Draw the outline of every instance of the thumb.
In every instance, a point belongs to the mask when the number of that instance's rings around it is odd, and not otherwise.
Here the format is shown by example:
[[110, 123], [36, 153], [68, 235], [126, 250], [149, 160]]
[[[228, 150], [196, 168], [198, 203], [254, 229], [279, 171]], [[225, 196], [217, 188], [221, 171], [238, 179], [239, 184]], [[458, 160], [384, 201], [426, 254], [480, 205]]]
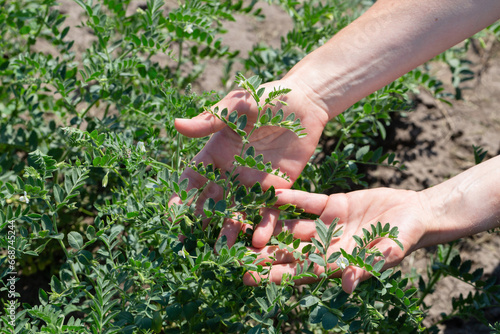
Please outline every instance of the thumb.
[[198, 138], [207, 136], [220, 130], [225, 126], [225, 123], [209, 112], [205, 110], [204, 112], [191, 119], [185, 119], [179, 118], [175, 119], [175, 126], [178, 131], [182, 134], [188, 137], [194, 138]]

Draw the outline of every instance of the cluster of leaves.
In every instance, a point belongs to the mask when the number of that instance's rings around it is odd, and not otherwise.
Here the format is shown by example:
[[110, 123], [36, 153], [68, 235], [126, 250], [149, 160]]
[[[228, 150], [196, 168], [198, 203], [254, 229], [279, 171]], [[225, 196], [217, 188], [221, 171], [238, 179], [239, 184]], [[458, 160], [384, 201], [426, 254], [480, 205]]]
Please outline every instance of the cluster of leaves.
[[[424, 298], [428, 295], [434, 292], [436, 283], [445, 277], [452, 277], [469, 285], [474, 289], [465, 296], [461, 293], [458, 297], [451, 299], [452, 311], [448, 314], [444, 314], [441, 322], [455, 318], [460, 318], [465, 319], [474, 318], [487, 326], [489, 322], [485, 315], [485, 310], [498, 306], [500, 302], [500, 287], [497, 283], [494, 275], [485, 280], [483, 279], [484, 275], [483, 268], [478, 268], [472, 271], [472, 261], [468, 260], [463, 261], [457, 249], [453, 247], [456, 242], [446, 245], [439, 245], [436, 256], [432, 258], [427, 271], [427, 279], [424, 279], [421, 275], [418, 279], [418, 289], [421, 291], [420, 298], [424, 310], [429, 309], [432, 305], [425, 305]], [[433, 326], [430, 330], [437, 330], [437, 326]]]
[[[479, 283], [480, 272], [469, 273], [468, 265], [442, 259], [438, 277], [415, 288], [398, 272], [382, 271], [383, 260], [376, 261], [380, 254], [366, 246], [381, 236], [397, 241], [397, 230], [378, 224], [355, 239], [358, 246], [352, 251], [329, 252], [331, 240], [341, 235], [335, 221], [327, 226], [319, 220], [315, 223], [319, 238], [299, 251], [299, 242], [289, 233], [278, 234], [272, 242], [304, 262], [297, 272], [279, 285], [265, 282], [260, 287], [248, 287], [242, 284], [242, 275], [249, 270], [263, 276], [269, 271], [244, 244], [244, 238], [229, 249], [224, 238], [217, 238], [224, 220], [244, 212], [245, 222], [259, 223], [261, 208], [274, 206], [276, 200], [273, 187], [264, 191], [259, 183], [247, 188], [238, 182], [236, 170], [239, 166], [284, 176], [250, 145], [250, 135], [261, 126], [279, 126], [304, 136], [299, 119], [271, 109], [289, 91], [285, 86], [264, 96], [260, 78], [276, 79], [308, 53], [354, 19], [367, 7], [364, 1], [275, 1], [291, 16], [295, 27], [283, 39], [280, 50], [257, 45], [242, 64], [260, 76], [237, 76], [236, 82], [252, 96], [260, 113], [252, 127], [245, 116], [231, 110], [210, 110], [242, 138], [243, 146], [232, 171], [225, 173], [211, 165], [185, 163], [199, 151], [206, 139], [186, 141], [173, 130], [174, 117], [190, 117], [211, 106], [217, 97], [212, 93], [193, 94], [190, 84], [198, 78], [208, 60], [215, 59], [231, 64], [239, 54], [222, 43], [223, 23], [241, 15], [263, 16], [255, 1], [196, 0], [180, 2], [178, 7], [167, 11], [162, 0], [148, 0], [145, 6], [134, 7], [131, 1], [75, 0], [85, 15], [80, 27], [68, 27], [65, 14], [54, 0], [0, 1], [0, 244], [3, 250], [14, 246], [19, 274], [16, 281], [16, 326], [11, 326], [7, 312], [0, 315], [1, 331], [20, 333], [175, 333], [180, 332], [269, 333], [309, 331], [378, 332], [410, 332], [423, 329], [423, 298], [443, 273], [471, 283], [481, 292], [455, 301], [455, 315], [463, 315], [473, 306], [476, 314], [498, 301], [497, 287], [491, 282]], [[406, 108], [410, 103], [409, 93], [422, 85], [440, 95], [440, 84], [419, 70], [361, 101], [326, 129], [325, 135], [338, 138], [338, 144], [321, 165], [310, 163], [294, 186], [300, 189], [320, 192], [335, 186], [347, 188], [350, 181], [364, 184], [356, 164], [383, 164], [399, 166], [394, 154], [372, 149], [375, 135], [384, 137], [389, 113]], [[200, 213], [195, 207], [206, 185], [197, 190], [179, 177], [188, 166], [225, 190], [221, 200], [205, 199]], [[351, 296], [342, 291], [339, 278], [330, 278], [345, 263], [365, 269], [376, 278], [362, 283]], [[10, 303], [7, 258], [2, 252], [0, 298], [5, 307]], [[72, 28], [90, 30], [95, 38], [85, 51], [77, 52]], [[33, 276], [48, 277], [47, 288], [40, 288], [35, 299], [20, 288], [28, 285]], [[295, 289], [294, 280], [309, 277], [319, 281], [306, 289]], [[290, 204], [278, 208], [294, 217], [303, 214]], [[184, 204], [168, 205], [173, 192], [180, 196]], [[15, 226], [16, 238], [7, 238], [7, 226]], [[38, 52], [40, 43], [50, 45], [51, 52]], [[314, 266], [324, 267], [325, 274], [315, 275]]]

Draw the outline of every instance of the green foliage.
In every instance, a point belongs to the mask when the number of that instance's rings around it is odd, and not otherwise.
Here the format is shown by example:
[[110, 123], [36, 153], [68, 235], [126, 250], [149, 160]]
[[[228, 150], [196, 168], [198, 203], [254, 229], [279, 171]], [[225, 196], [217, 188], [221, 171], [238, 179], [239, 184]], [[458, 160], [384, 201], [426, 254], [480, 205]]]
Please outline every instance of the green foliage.
[[[391, 270], [381, 271], [384, 262], [377, 250], [366, 246], [382, 236], [398, 242], [396, 229], [379, 223], [355, 238], [357, 246], [354, 250], [329, 253], [330, 241], [342, 234], [335, 221], [327, 226], [317, 219], [318, 238], [308, 247], [299, 250], [299, 241], [283, 231], [270, 242], [290, 252], [304, 264], [282, 283], [249, 287], [242, 284], [242, 275], [249, 270], [264, 275], [269, 271], [246, 246], [246, 234], [230, 249], [219, 233], [224, 220], [243, 213], [243, 222], [255, 224], [262, 219], [259, 210], [276, 204], [274, 188], [264, 190], [260, 184], [247, 187], [237, 182], [236, 167], [246, 167], [285, 177], [249, 144], [250, 135], [261, 126], [278, 126], [293, 132], [299, 137], [306, 135], [297, 117], [267, 108], [286, 103], [280, 98], [291, 91], [285, 87], [264, 94], [260, 80], [276, 79], [366, 9], [365, 1], [276, 1], [290, 16], [295, 27], [283, 38], [280, 50], [256, 45], [247, 58], [239, 58], [246, 70], [254, 72], [255, 76], [238, 75], [236, 82], [254, 99], [260, 113], [252, 127], [245, 116], [231, 110], [209, 109], [218, 97], [214, 92], [193, 93], [191, 87], [210, 60], [216, 59], [229, 66], [239, 55], [222, 42], [223, 24], [241, 15], [263, 16], [255, 1], [185, 1], [167, 12], [162, 0], [149, 0], [145, 7], [133, 8], [130, 1], [75, 0], [85, 14], [80, 28], [90, 31], [95, 38], [85, 51], [77, 55], [65, 14], [54, 0], [0, 1], [0, 246], [9, 251], [0, 253], [1, 300], [5, 310], [15, 300], [16, 321], [13, 327], [6, 311], [0, 317], [1, 331], [65, 333], [146, 333], [209, 332], [213, 333], [360, 332], [422, 332], [426, 307], [422, 300], [445, 274], [474, 285], [477, 293], [454, 300], [452, 317], [471, 314], [483, 321], [480, 310], [498, 303], [498, 284], [481, 280], [481, 271], [473, 271], [447, 248], [441, 247], [429, 270], [429, 280], [413, 287], [410, 280]], [[428, 75], [422, 67], [354, 105], [326, 129], [324, 136], [336, 138], [337, 146], [320, 164], [310, 162], [294, 186], [298, 189], [320, 192], [336, 187], [348, 189], [351, 183], [365, 185], [357, 166], [361, 164], [380, 164], [401, 167], [394, 154], [375, 147], [375, 137], [383, 138], [392, 112], [406, 110], [411, 104], [411, 93], [424, 86], [440, 98], [446, 97], [439, 82]], [[243, 148], [235, 158], [234, 169], [226, 174], [212, 165], [188, 164], [207, 139], [187, 140], [174, 131], [174, 117], [192, 117], [202, 110], [210, 110], [242, 138]], [[362, 283], [351, 296], [342, 291], [339, 278], [329, 277], [338, 270], [334, 264], [355, 266], [369, 271], [375, 278]], [[205, 198], [200, 212], [195, 207], [207, 185], [193, 189], [179, 175], [188, 167], [224, 189], [222, 199]], [[38, 300], [28, 302], [20, 284], [43, 272], [52, 277], [38, 293]], [[7, 297], [11, 285], [7, 280], [11, 254], [19, 272], [14, 299]], [[319, 281], [303, 289], [295, 289], [294, 279], [315, 278]], [[294, 218], [304, 214], [291, 204], [278, 208]], [[177, 192], [184, 204], [169, 205], [169, 198]], [[49, 44], [51, 52], [38, 52], [39, 43]], [[318, 276], [313, 267], [322, 266], [326, 272]], [[458, 76], [468, 74], [457, 69]]]

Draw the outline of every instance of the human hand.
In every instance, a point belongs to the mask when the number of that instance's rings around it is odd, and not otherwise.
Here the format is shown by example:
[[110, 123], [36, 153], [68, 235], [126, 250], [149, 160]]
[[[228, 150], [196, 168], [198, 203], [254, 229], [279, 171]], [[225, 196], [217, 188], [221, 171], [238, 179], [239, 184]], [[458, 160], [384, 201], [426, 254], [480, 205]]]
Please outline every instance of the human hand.
[[[356, 245], [352, 235], [363, 236], [362, 229], [371, 230], [370, 225], [390, 223], [391, 227], [398, 227], [399, 231], [398, 239], [403, 245], [404, 251], [392, 240], [385, 238], [381, 238], [372, 242], [369, 247], [376, 247], [384, 256], [385, 263], [383, 271], [400, 263], [402, 259], [413, 251], [423, 246], [422, 241], [427, 229], [427, 223], [431, 220], [427, 215], [428, 209], [426, 200], [418, 192], [385, 188], [380, 188], [352, 192], [344, 194], [323, 195], [294, 190], [277, 190], [278, 201], [275, 205], [293, 204], [309, 213], [317, 215], [328, 226], [335, 218], [339, 218], [338, 225], [343, 227], [343, 233], [341, 237], [332, 239], [327, 256], [342, 249], [350, 253]], [[297, 267], [301, 265], [292, 254], [284, 250], [280, 250], [275, 246], [267, 246], [261, 249], [252, 249], [259, 253], [257, 260], [265, 259], [263, 263], [272, 263], [272, 267], [267, 277], [271, 281], [279, 284], [285, 274], [295, 275]], [[311, 238], [319, 239], [316, 230], [314, 221], [305, 219], [279, 221], [273, 234], [278, 235], [283, 229], [290, 231], [294, 236], [302, 241], [300, 248], [311, 242]], [[349, 266], [341, 272], [336, 273], [337, 277], [342, 276], [342, 288], [348, 293], [352, 293], [360, 281], [370, 278], [370, 274], [360, 268]], [[243, 280], [246, 285], [257, 285], [261, 279], [257, 273], [246, 273]], [[305, 278], [295, 282], [300, 285], [315, 282], [314, 278]], [[314, 264], [314, 273], [319, 276], [325, 268]], [[336, 264], [331, 264], [331, 269], [337, 268]]]
[[[252, 186], [256, 182], [260, 182], [264, 190], [272, 185], [277, 188], [290, 188], [315, 150], [324, 127], [328, 119], [326, 111], [316, 104], [309, 91], [296, 82], [281, 80], [262, 85], [266, 90], [264, 96], [276, 88], [291, 88], [291, 92], [281, 98], [287, 105], [278, 104], [272, 108], [273, 114], [282, 107], [285, 117], [293, 112], [306, 130], [307, 136], [300, 139], [291, 131], [280, 127], [264, 126], [256, 130], [249, 139], [250, 145], [254, 147], [257, 155], [262, 153], [266, 162], [270, 161], [274, 169], [278, 168], [289, 177], [290, 182], [278, 176], [243, 167], [239, 167], [236, 171], [239, 181], [248, 186]], [[180, 133], [189, 137], [202, 137], [212, 134], [211, 138], [193, 160], [197, 164], [201, 162], [205, 165], [212, 164], [224, 172], [233, 170], [234, 156], [240, 154], [242, 147], [241, 137], [228, 127], [220, 120], [209, 112], [205, 112], [192, 119], [176, 119], [175, 126]], [[246, 114], [248, 119], [247, 133], [257, 119], [258, 109], [250, 94], [243, 90], [234, 90], [213, 107], [218, 107], [219, 112], [226, 108], [231, 112], [236, 109], [239, 115]], [[267, 209], [262, 212], [263, 218], [256, 228], [253, 237], [253, 246], [262, 248], [269, 240], [277, 224], [278, 211]], [[210, 197], [216, 201], [221, 199], [222, 189], [214, 184], [209, 184], [203, 191], [198, 200], [197, 205], [200, 211], [206, 199]], [[207, 180], [191, 169], [187, 168], [181, 175], [181, 179], [187, 178], [189, 182], [189, 188], [199, 188], [205, 184]], [[229, 228], [223, 229], [229, 245], [233, 244], [241, 227], [232, 222]], [[169, 204], [182, 202], [178, 196], [174, 195]]]

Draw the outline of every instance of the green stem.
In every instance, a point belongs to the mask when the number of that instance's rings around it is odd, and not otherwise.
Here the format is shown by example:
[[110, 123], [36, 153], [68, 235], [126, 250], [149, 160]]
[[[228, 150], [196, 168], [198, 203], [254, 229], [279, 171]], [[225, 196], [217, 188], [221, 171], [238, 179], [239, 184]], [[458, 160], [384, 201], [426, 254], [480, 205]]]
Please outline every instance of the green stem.
[[[72, 261], [70, 261], [71, 259], [72, 258], [61, 239], [58, 239], [58, 242], [64, 253], [70, 265], [72, 272], [77, 283], [80, 284], [80, 281], [76, 272], [76, 270]], [[56, 234], [60, 233], [58, 232], [57, 223], [53, 224], [53, 228], [55, 233]], [[49, 202], [47, 201], [49, 200], [45, 200], [45, 201], [49, 208], [51, 207]], [[53, 211], [54, 216], [57, 217], [57, 213]]]
[[[426, 287], [422, 295], [419, 299], [417, 303], [419, 305], [423, 302], [424, 298], [430, 293], [435, 285], [440, 279], [442, 275], [442, 269], [438, 269], [434, 274], [429, 283]], [[448, 261], [450, 256], [453, 249], [453, 244], [454, 246], [455, 242], [451, 242], [444, 261], [445, 265]]]
[[365, 117], [363, 116], [359, 116], [350, 124], [345, 128], [342, 131], [342, 132], [341, 136], [337, 142], [336, 146], [334, 151], [338, 151], [339, 147], [340, 149], [340, 144], [344, 141], [345, 137], [345, 134], [350, 131], [351, 128], [358, 122]]
[[87, 210], [82, 207], [81, 206], [78, 210], [81, 212], [82, 212], [89, 216], [94, 217], [95, 217], [95, 214]]
[[152, 165], [153, 165], [166, 168], [170, 170], [172, 170], [172, 167], [171, 166], [161, 162], [154, 160], [152, 160], [148, 162]]
[[[95, 99], [86, 109], [81, 115], [78, 116], [83, 119], [88, 112], [100, 99], [98, 98], [99, 99]], [[79, 126], [80, 129], [80, 125], [83, 123], [80, 123]]]
[[[313, 296], [317, 293], [319, 289], [326, 281], [328, 277], [329, 276], [326, 276], [322, 278], [322, 279], [311, 293], [312, 296], [313, 294]], [[327, 272], [327, 270], [324, 271]]]
[[[183, 41], [182, 38], [179, 42], [179, 56], [177, 65], [176, 70], [176, 72], [178, 72], [180, 71], [180, 68], [182, 64], [182, 59], [183, 45]], [[180, 73], [176, 73], [178, 74]]]
[[172, 168], [175, 168], [175, 170], [179, 170], [180, 168], [180, 146], [181, 141], [180, 134], [181, 133], [177, 132], [176, 139], [177, 143], [175, 153], [174, 158], [172, 161]]
[[[50, 7], [51, 6], [47, 5], [44, 13], [42, 17], [40, 25], [38, 29], [35, 33], [33, 39], [35, 42], [41, 32], [42, 29], [45, 24], [45, 18], [47, 18], [49, 13]], [[31, 46], [28, 39], [28, 53], [32, 53], [31, 52], [30, 48]]]

